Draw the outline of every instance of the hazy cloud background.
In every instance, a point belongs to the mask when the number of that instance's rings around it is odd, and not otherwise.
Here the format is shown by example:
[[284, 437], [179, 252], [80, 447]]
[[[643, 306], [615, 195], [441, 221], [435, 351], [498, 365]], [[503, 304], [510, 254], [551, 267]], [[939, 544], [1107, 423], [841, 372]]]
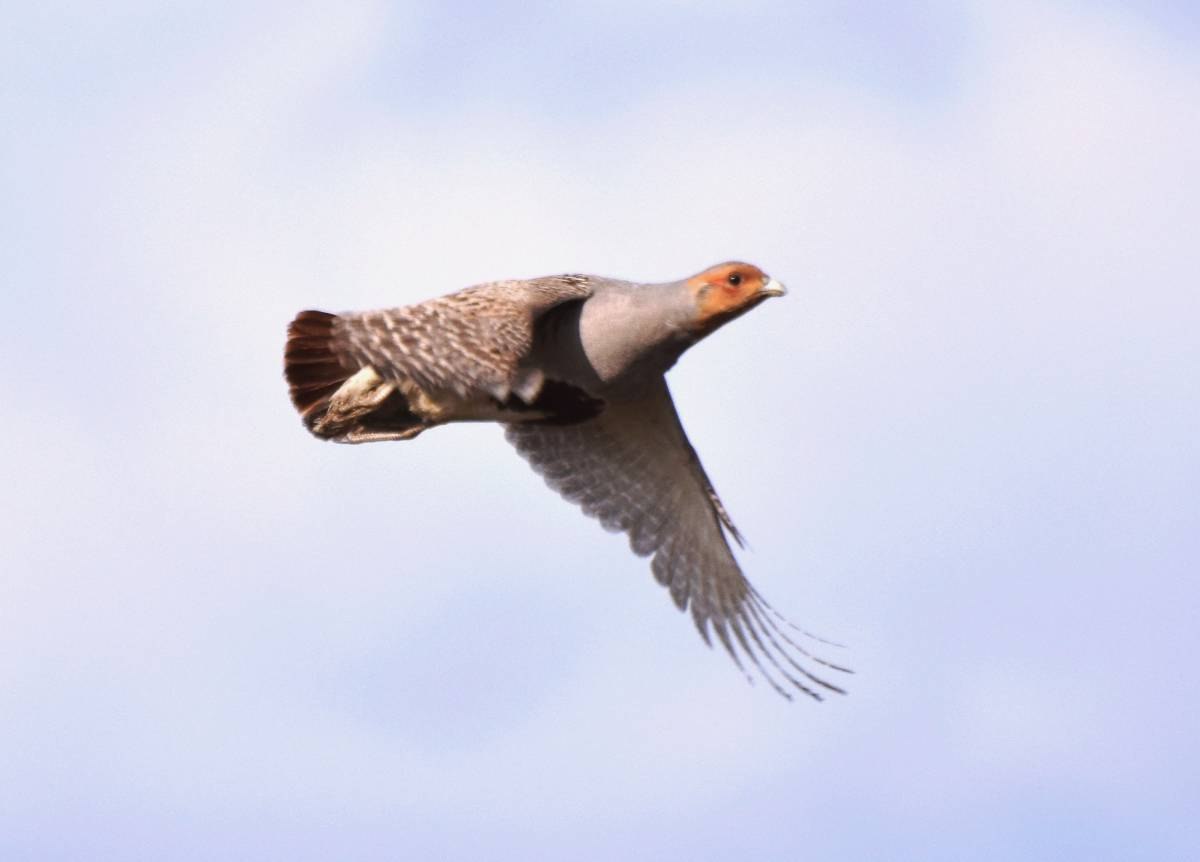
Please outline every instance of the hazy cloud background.
[[[661, 3], [43, 4], [7, 10], [0, 46], [4, 444], [0, 451], [0, 855], [7, 859], [538, 858], [1187, 859], [1196, 852], [1200, 802], [1197, 675], [1200, 538], [1200, 150], [1200, 23], [1190, 3]], [[489, 278], [578, 270], [647, 279], [674, 279], [731, 256], [756, 261], [793, 289], [694, 350], [670, 377], [686, 426], [753, 550], [741, 558], [756, 586], [798, 622], [850, 646], [836, 655], [857, 669], [848, 699], [788, 705], [705, 649], [638, 558], [544, 488], [491, 427], [446, 428], [405, 445], [322, 446], [301, 431], [279, 376], [283, 327], [295, 310], [405, 304]]]

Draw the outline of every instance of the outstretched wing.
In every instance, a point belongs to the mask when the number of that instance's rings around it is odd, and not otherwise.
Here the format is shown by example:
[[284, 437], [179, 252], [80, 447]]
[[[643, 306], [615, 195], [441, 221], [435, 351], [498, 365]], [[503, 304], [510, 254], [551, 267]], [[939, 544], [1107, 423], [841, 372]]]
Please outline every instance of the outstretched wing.
[[636, 400], [612, 401], [598, 417], [573, 425], [508, 424], [505, 436], [555, 490], [609, 530], [627, 533], [635, 554], [652, 557], [652, 571], [682, 611], [688, 609], [703, 639], [710, 644], [710, 628], [741, 669], [744, 655], [781, 695], [792, 696], [776, 679], [777, 674], [803, 693], [821, 700], [820, 690], [843, 691], [805, 668], [806, 660], [837, 670], [847, 670], [813, 656], [784, 629], [799, 632], [766, 603], [741, 572], [722, 529], [739, 538], [683, 430], [664, 379], [659, 379], [646, 394]]

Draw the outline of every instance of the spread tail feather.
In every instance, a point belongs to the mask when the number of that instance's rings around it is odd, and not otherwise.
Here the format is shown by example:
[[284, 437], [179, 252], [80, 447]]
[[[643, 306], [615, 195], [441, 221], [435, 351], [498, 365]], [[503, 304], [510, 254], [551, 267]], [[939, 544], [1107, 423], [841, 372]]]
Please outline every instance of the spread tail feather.
[[284, 373], [288, 383], [292, 402], [296, 408], [307, 421], [312, 414], [327, 404], [328, 400], [357, 369], [342, 362], [335, 351], [333, 329], [337, 316], [326, 312], [307, 310], [299, 313], [289, 325], [284, 360]]
[[350, 443], [392, 439], [410, 439], [428, 426], [411, 410], [408, 401], [395, 385], [386, 381], [369, 365], [362, 366], [347, 354], [338, 350], [337, 315], [315, 310], [307, 310], [299, 313], [289, 325], [284, 357], [284, 372], [292, 401], [309, 431], [321, 438]]

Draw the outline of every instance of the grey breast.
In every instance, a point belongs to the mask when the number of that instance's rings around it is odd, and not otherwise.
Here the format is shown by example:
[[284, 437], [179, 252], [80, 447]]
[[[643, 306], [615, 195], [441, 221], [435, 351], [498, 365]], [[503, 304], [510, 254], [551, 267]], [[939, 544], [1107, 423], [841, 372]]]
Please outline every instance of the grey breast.
[[584, 301], [566, 304], [550, 313], [541, 323], [533, 359], [548, 377], [566, 381], [598, 394], [638, 388], [669, 368], [688, 344], [686, 322], [691, 312], [687, 290], [678, 283], [643, 285], [620, 282], [607, 282], [598, 286], [593, 295]]

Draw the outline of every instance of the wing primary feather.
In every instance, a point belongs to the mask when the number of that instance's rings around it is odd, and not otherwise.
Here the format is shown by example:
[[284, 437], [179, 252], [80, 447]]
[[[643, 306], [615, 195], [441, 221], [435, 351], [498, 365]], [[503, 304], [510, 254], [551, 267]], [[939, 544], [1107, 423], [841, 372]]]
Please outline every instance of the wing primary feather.
[[777, 659], [762, 641], [757, 627], [743, 605], [738, 612], [738, 618], [745, 624], [745, 628], [759, 650], [784, 678], [800, 691], [818, 701], [823, 700], [821, 695], [794, 677]]
[[[772, 629], [787, 643], [807, 658], [815, 662], [831, 669], [850, 674], [855, 672], [851, 669], [831, 662], [815, 655], [792, 639], [774, 622], [768, 619]], [[749, 598], [766, 613], [768, 612], [779, 620], [800, 632], [807, 634], [788, 622], [788, 620], [773, 609], [758, 592], [751, 587]], [[835, 646], [841, 646], [815, 637], [815, 640]]]
[[707, 620], [717, 634], [719, 639], [739, 670], [748, 677], [749, 676], [730, 640], [724, 621], [717, 618], [711, 618]]
[[696, 612], [696, 606], [694, 602], [692, 608], [693, 612], [691, 615], [695, 626], [705, 644], [711, 648], [712, 644], [708, 629], [708, 620]]
[[751, 585], [750, 589], [756, 598], [767, 611], [788, 627], [809, 638], [820, 643], [837, 648], [844, 649], [846, 645], [827, 639], [812, 633], [796, 625], [780, 613]]
[[[793, 699], [791, 693], [782, 687], [770, 674], [759, 660], [755, 652], [748, 643], [736, 616], [732, 616], [727, 619], [728, 624], [744, 653], [751, 661], [760, 674], [771, 686], [777, 693], [789, 700]], [[773, 663], [774, 659], [768, 656]]]
[[[742, 609], [743, 614], [748, 614], [757, 623], [756, 627], [780, 656], [793, 668], [813, 683], [831, 691], [842, 694], [846, 693], [843, 689], [816, 676], [797, 662], [775, 638], [771, 631], [778, 631], [768, 620], [764, 620], [759, 609], [752, 603], [748, 602]], [[820, 700], [821, 696], [785, 673], [793, 683], [809, 694]]]

